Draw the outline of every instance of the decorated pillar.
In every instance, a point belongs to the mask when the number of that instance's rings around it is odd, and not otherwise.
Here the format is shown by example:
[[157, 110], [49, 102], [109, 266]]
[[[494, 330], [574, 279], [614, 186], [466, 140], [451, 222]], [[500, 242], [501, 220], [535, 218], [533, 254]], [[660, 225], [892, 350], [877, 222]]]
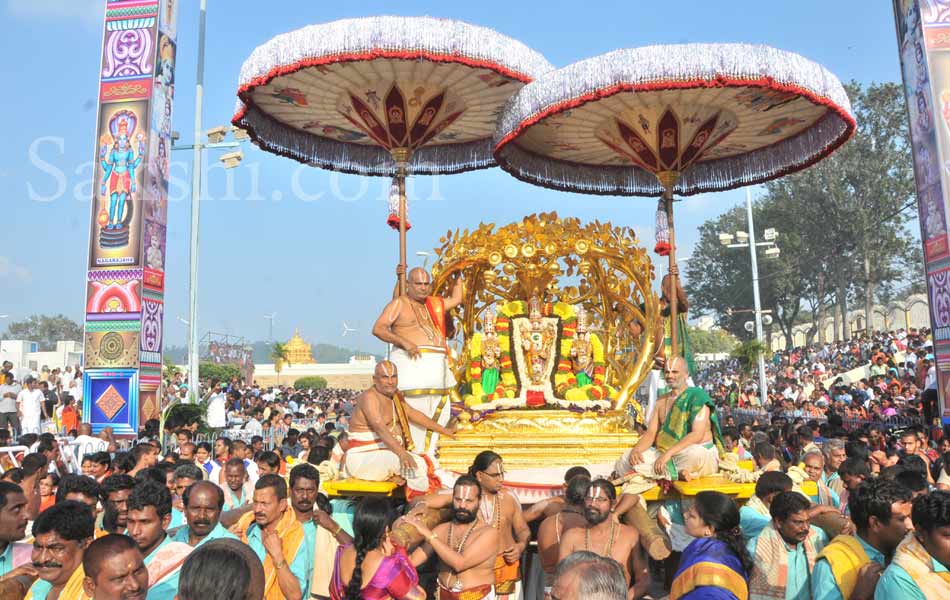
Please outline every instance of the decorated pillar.
[[92, 424], [95, 432], [109, 425], [117, 435], [133, 435], [145, 420], [159, 416], [162, 353], [166, 227], [172, 108], [175, 84], [176, 33], [178, 0], [108, 0], [106, 4], [95, 149], [95, 164], [88, 261], [84, 347], [85, 370], [82, 413], [83, 421]]
[[941, 416], [945, 422], [950, 422], [950, 280], [950, 250], [947, 215], [950, 210], [950, 110], [950, 7], [944, 2], [909, 0], [893, 0], [905, 94], [910, 124], [921, 237], [923, 245], [931, 322], [934, 335], [934, 353], [936, 361]]

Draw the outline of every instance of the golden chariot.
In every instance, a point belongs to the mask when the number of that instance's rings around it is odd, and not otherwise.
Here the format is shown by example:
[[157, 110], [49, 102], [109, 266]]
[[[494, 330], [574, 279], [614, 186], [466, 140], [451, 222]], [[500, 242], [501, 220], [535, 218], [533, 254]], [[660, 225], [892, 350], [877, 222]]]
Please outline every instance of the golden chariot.
[[449, 231], [441, 239], [432, 273], [435, 293], [444, 293], [461, 276], [465, 284], [464, 302], [452, 312], [458, 350], [453, 369], [459, 385], [455, 403], [459, 430], [455, 440], [442, 438], [438, 451], [442, 468], [463, 472], [477, 452], [490, 448], [504, 456], [506, 465], [511, 470], [610, 463], [635, 443], [644, 415], [635, 393], [650, 372], [655, 351], [655, 328], [659, 326], [659, 300], [651, 288], [654, 267], [632, 228], [560, 217], [553, 212], [530, 216], [499, 228], [484, 223], [471, 231]]

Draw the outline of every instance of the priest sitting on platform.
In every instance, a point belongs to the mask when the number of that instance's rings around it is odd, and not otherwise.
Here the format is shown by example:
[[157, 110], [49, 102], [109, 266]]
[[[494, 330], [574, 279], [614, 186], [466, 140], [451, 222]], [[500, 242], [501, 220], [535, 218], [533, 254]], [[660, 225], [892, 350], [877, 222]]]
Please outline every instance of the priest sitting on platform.
[[687, 386], [688, 371], [686, 361], [681, 357], [676, 357], [665, 365], [664, 374], [671, 392], [660, 398], [638, 443], [618, 460], [615, 466], [616, 473], [621, 477], [634, 472], [650, 479], [676, 479], [678, 475], [686, 480], [716, 473], [718, 469], [718, 459], [723, 450], [721, 433], [714, 402], [702, 388]]
[[381, 361], [376, 367], [373, 378], [373, 386], [359, 396], [349, 426], [349, 447], [344, 458], [345, 476], [372, 481], [386, 481], [398, 476], [405, 480], [407, 487], [407, 496], [412, 497], [433, 491], [441, 485], [434, 473], [435, 467], [428, 456], [411, 453], [413, 446], [409, 431], [409, 423], [434, 431], [442, 435], [453, 436], [455, 430], [445, 428], [408, 405], [397, 391], [398, 379], [395, 365], [388, 361]]

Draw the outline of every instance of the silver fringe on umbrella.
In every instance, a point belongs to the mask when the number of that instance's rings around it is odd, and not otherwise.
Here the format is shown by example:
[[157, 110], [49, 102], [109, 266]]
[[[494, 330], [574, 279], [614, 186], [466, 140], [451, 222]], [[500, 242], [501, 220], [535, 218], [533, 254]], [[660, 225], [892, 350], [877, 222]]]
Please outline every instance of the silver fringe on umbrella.
[[[334, 170], [367, 175], [392, 176], [396, 174], [396, 166], [388, 151], [380, 147], [343, 142], [311, 134], [283, 124], [249, 101], [250, 89], [280, 75], [280, 68], [336, 56], [345, 63], [347, 55], [402, 53], [423, 61], [428, 54], [439, 55], [439, 62], [455, 62], [495, 70], [503, 75], [526, 82], [554, 69], [542, 55], [519, 42], [490, 29], [458, 21], [428, 17], [379, 16], [344, 20], [309, 26], [277, 36], [254, 50], [242, 66], [239, 84], [239, 97], [232, 122], [248, 131], [255, 143], [266, 150], [308, 164]], [[494, 166], [491, 141], [487, 138], [464, 143], [431, 145], [417, 149], [412, 155], [407, 174], [444, 174]]]
[[685, 44], [622, 49], [575, 63], [542, 76], [524, 87], [511, 98], [500, 118], [494, 139], [496, 159], [501, 167], [516, 177], [534, 184], [561, 190], [595, 194], [660, 196], [664, 191], [653, 174], [637, 167], [588, 164], [563, 161], [524, 150], [518, 146], [517, 135], [527, 123], [555, 107], [584, 97], [640, 89], [665, 89], [664, 84], [670, 81], [669, 90], [687, 82], [700, 81], [712, 86], [720, 85], [717, 81], [729, 81], [738, 86], [742, 81], [769, 80], [806, 91], [829, 107], [826, 114], [808, 129], [776, 144], [744, 154], [699, 162], [683, 173], [675, 189], [675, 194], [686, 195], [722, 190], [766, 181], [806, 167], [831, 153], [849, 138], [855, 127], [850, 102], [840, 81], [824, 67], [799, 55], [765, 46], [744, 44]]

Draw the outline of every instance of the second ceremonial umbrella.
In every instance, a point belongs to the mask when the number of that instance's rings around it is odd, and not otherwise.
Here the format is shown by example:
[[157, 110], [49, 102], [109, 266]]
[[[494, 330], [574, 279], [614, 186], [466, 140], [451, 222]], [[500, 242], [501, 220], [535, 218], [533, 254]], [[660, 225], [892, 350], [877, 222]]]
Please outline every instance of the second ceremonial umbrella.
[[[657, 251], [668, 255], [676, 290], [672, 193], [686, 196], [759, 183], [803, 169], [829, 155], [849, 138], [856, 127], [848, 98], [839, 80], [822, 66], [795, 54], [764, 46], [741, 44], [686, 44], [616, 50], [540, 76], [513, 96], [499, 121], [495, 139], [495, 157], [501, 167], [519, 179], [545, 187], [590, 194], [659, 196], [658, 233], [666, 229], [669, 237], [658, 239]], [[677, 354], [677, 302], [671, 302], [672, 354]]]

